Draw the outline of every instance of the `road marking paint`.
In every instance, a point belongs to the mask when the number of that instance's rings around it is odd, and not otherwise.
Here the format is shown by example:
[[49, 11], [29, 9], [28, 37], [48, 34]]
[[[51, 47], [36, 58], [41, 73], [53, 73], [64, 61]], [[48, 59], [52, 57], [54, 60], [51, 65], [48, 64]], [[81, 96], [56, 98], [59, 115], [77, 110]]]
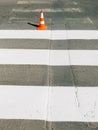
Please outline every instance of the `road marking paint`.
[[85, 65], [87, 65], [90, 66], [88, 65], [93, 66], [97, 66], [98, 64], [98, 58], [97, 60], [98, 55], [98, 51], [96, 49], [95, 51], [89, 50], [69, 50], [70, 58], [71, 61], [70, 61], [72, 65], [82, 65], [80, 66]]
[[[82, 12], [82, 10], [78, 8], [70, 8], [56, 9], [52, 9], [48, 8], [50, 9], [46, 8], [48, 9], [43, 9], [44, 12]], [[22, 9], [12, 9], [13, 12], [18, 12], [25, 13], [36, 12], [40, 12], [40, 9], [31, 10], [29, 9], [24, 9], [26, 10]]]
[[[59, 87], [58, 85], [57, 87], [53, 86], [49, 88], [49, 86], [24, 86], [2, 86], [1, 84], [0, 89], [0, 118], [7, 119], [31, 119], [36, 120], [41, 119], [39, 120], [54, 121], [70, 121], [89, 122], [97, 122], [98, 120], [98, 87], [77, 87], [77, 89], [72, 86], [64, 87], [66, 86]], [[76, 90], [78, 90], [77, 93], [78, 98], [77, 96], [76, 98]], [[77, 97], [78, 99], [79, 105], [77, 105]], [[48, 108], [47, 109], [47, 104], [49, 104]], [[48, 115], [47, 113], [48, 111]]]
[[50, 38], [51, 31], [46, 31], [48, 32], [44, 31], [32, 30], [0, 30], [0, 39], [46, 39]]
[[88, 17], [87, 16], [88, 21], [92, 24], [94, 24], [92, 20]]
[[[85, 66], [83, 65], [88, 66], [86, 65], [91, 66], [98, 66], [98, 51], [96, 50], [41, 50], [33, 49], [35, 50], [25, 49], [0, 49], [0, 64], [23, 64], [46, 65], [61, 66], [76, 65]], [[69, 62], [69, 58], [70, 56], [70, 60]]]
[[68, 29], [67, 34], [68, 39], [98, 39], [98, 31], [96, 30], [80, 30], [82, 31], [78, 30], [69, 30]]
[[[93, 86], [91, 87], [76, 87], [78, 88], [70, 87], [55, 87], [51, 88], [50, 103], [50, 112], [48, 118], [49, 121], [70, 121], [87, 122], [94, 122], [98, 121], [98, 91], [98, 87], [93, 87]], [[76, 94], [77, 91], [77, 96]]]
[[26, 49], [28, 50], [23, 49], [25, 50], [19, 49], [0, 49], [0, 59], [2, 59], [2, 61], [0, 61], [0, 64], [40, 64], [45, 65], [43, 64], [48, 65], [49, 63], [49, 51], [47, 50], [32, 50]]
[[73, 2], [74, 5], [78, 5], [78, 3], [74, 1]]
[[42, 120], [46, 118], [46, 116], [47, 110], [46, 112], [47, 105], [48, 87], [38, 86], [39, 87], [34, 86], [36, 87], [30, 86], [0, 86], [0, 118], [7, 119], [13, 119], [11, 118], [20, 119], [42, 119]]
[[34, 30], [0, 30], [0, 39], [44, 39], [57, 40], [61, 40], [76, 39], [88, 39], [86, 40], [95, 39], [93, 40], [98, 39], [98, 31], [96, 30], [46, 30], [42, 31]]
[[11, 23], [26, 23], [24, 24], [30, 23], [27, 21], [32, 21], [32, 19], [28, 18], [24, 18], [14, 17], [10, 17], [9, 20]]
[[33, 18], [29, 19], [31, 18], [23, 18], [19, 17], [21, 18], [17, 17], [10, 17], [9, 20], [14, 20], [12, 19], [18, 20], [16, 19], [21, 20], [29, 20], [27, 19], [31, 20]]
[[50, 1], [46, 0], [48, 1], [44, 0], [46, 1], [36, 0], [37, 1], [30, 0], [26, 1], [28, 0], [20, 0], [22, 1], [18, 1], [17, 4], [44, 4], [51, 3], [51, 1]]

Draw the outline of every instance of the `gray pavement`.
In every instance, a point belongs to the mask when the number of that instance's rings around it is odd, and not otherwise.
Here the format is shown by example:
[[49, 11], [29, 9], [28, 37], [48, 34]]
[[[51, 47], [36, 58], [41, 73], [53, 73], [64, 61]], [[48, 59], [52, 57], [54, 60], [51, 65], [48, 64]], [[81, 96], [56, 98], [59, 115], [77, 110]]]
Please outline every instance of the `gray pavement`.
[[18, 49], [45, 49], [60, 50], [68, 50], [66, 49], [73, 50], [97, 50], [98, 48], [98, 40], [77, 40], [79, 39], [71, 40], [53, 40], [55, 41], [49, 40], [51, 41], [44, 39], [39, 40], [37, 39], [0, 39], [0, 47], [1, 49], [5, 48], [3, 49], [9, 49], [7, 48], [12, 49], [10, 48], [15, 49], [15, 48]]
[[97, 130], [98, 128], [98, 123], [93, 123], [87, 122], [83, 123], [85, 122], [80, 123], [82, 122], [47, 122], [40, 120], [32, 120], [34, 121], [30, 120], [17, 120], [13, 119], [12, 121], [12, 119], [8, 120], [7, 119], [5, 120], [0, 120], [0, 130], [20, 130], [18, 129], [25, 130], [46, 130], [46, 128], [50, 130], [52, 129], [57, 130]]
[[8, 22], [10, 16], [12, 12], [12, 9], [15, 5], [16, 7], [16, 1], [18, 0], [0, 0], [0, 25], [4, 23]]
[[78, 86], [83, 87], [94, 86], [98, 86], [98, 79], [97, 81], [98, 73], [98, 67], [84, 66], [64, 66], [58, 66], [60, 67], [55, 66], [47, 67], [49, 66], [33, 65], [0, 65], [0, 84], [3, 85], [24, 85], [41, 86], [66, 86], [75, 86], [73, 85], [80, 87]]
[[[7, 16], [4, 18], [1, 17], [1, 24], [0, 29], [35, 29], [33, 30], [37, 29], [33, 26], [28, 25], [28, 22], [35, 24], [39, 24], [39, 19], [40, 15], [38, 11], [36, 12], [32, 12], [32, 10], [39, 9], [43, 9], [47, 8], [51, 10], [56, 10], [60, 9], [62, 11], [60, 12], [54, 12], [48, 11], [50, 12], [44, 12], [45, 18], [46, 23], [48, 27], [48, 29], [54, 29], [52, 30], [59, 29], [84, 29], [88, 30], [92, 29], [96, 30], [98, 27], [97, 20], [98, 22], [97, 9], [97, 1], [91, 2], [93, 1], [88, 0], [87, 2], [83, 1], [77, 1], [69, 0], [70, 1], [61, 0], [63, 1], [57, 0], [53, 1], [49, 2], [51, 3], [35, 3], [21, 4], [19, 5], [14, 3], [17, 1], [13, 2], [13, 6], [9, 4], [9, 6], [5, 6], [6, 5], [6, 1], [2, 6], [2, 8], [4, 8], [6, 7], [6, 9], [0, 9], [2, 10], [1, 14]], [[7, 13], [6, 15], [6, 10], [10, 10]], [[26, 10], [29, 10], [29, 12], [26, 12]], [[73, 10], [69, 10], [72, 8], [73, 8]], [[30, 11], [31, 9], [31, 13]], [[6, 21], [3, 21], [4, 20]]]
[[[0, 3], [0, 29], [5, 29], [5, 30], [9, 29], [18, 30], [23, 29], [23, 30], [27, 29], [36, 30], [36, 27], [29, 24], [28, 23], [34, 24], [38, 25], [40, 16], [39, 12], [33, 12], [32, 10], [48, 8], [52, 10], [56, 10], [60, 9], [60, 12], [44, 12], [45, 20], [48, 29], [55, 30], [60, 29], [58, 30], [63, 30], [67, 29], [72, 30], [98, 30], [98, 2], [97, 0], [70, 0], [51, 0], [50, 3], [39, 3], [17, 4], [18, 0], [2, 0]], [[26, 86], [24, 85], [33, 86], [44, 86], [42, 87], [49, 86], [65, 86], [63, 87], [70, 86], [79, 86], [88, 87], [88, 86], [92, 87], [98, 86], [98, 66], [62, 66], [58, 66], [25, 65], [0, 65], [0, 85], [19, 85]], [[9, 39], [0, 39], [0, 49], [41, 49], [64, 50], [98, 50], [98, 40], [68, 40], [64, 41], [64, 40], [60, 41], [56, 40], [54, 41], [33, 39], [13, 39], [15, 40]], [[39, 120], [36, 121], [32, 120], [18, 120], [11, 119], [13, 120], [0, 119], [0, 130], [42, 130], [46, 129], [57, 130], [98, 130], [98, 123], [93, 122], [93, 123], [89, 122], [83, 123], [85, 122], [47, 122]], [[77, 10], [70, 11], [71, 8], [75, 9]], [[30, 12], [26, 12], [27, 9]]]

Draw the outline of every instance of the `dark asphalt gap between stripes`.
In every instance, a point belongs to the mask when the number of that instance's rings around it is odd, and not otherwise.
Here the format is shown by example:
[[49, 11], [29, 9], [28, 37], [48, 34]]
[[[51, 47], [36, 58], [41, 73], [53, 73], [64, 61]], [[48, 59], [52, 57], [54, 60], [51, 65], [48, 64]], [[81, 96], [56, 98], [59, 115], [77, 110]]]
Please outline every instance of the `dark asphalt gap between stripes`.
[[89, 86], [93, 87], [98, 86], [98, 66], [55, 66], [37, 65], [0, 65], [0, 85], [16, 85], [33, 86], [56, 86], [54, 87], [58, 86], [71, 87], [73, 86], [82, 87], [80, 86], [84, 87]]
[[57, 130], [97, 130], [98, 128], [98, 123], [96, 122], [50, 122], [42, 120], [33, 120], [17, 119], [0, 119], [0, 130], [2, 130], [3, 127], [3, 130], [20, 130], [18, 129], [25, 130], [44, 130], [48, 129]]
[[74, 40], [52, 40], [38, 39], [40, 40], [36, 39], [31, 40], [33, 39], [0, 39], [0, 48], [3, 49], [3, 48], [8, 49], [8, 48], [11, 49], [32, 49], [33, 52], [33, 49], [44, 49], [59, 50], [68, 50], [66, 49], [71, 50], [98, 50], [98, 40], [76, 40], [78, 39]]
[[74, 40], [52, 40], [38, 39], [40, 40], [36, 39], [31, 40], [33, 39], [0, 39], [0, 49], [9, 49], [7, 48], [12, 49], [43, 49], [58, 50], [68, 50], [66, 49], [71, 50], [97, 50], [98, 48], [98, 40], [76, 40], [78, 39]]

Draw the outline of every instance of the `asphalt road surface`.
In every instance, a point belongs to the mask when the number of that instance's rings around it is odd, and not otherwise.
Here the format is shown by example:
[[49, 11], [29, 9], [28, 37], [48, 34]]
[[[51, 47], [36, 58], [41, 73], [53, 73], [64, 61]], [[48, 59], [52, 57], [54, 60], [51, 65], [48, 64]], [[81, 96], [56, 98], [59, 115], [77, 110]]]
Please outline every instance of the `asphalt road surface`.
[[[80, 32], [83, 31], [88, 31], [89, 34], [91, 30], [94, 31], [93, 36], [98, 29], [98, 0], [31, 0], [0, 0], [0, 37], [2, 37], [2, 30], [6, 31], [11, 30], [17, 31], [22, 30], [29, 31], [27, 30], [35, 31], [39, 23], [40, 13], [39, 13], [42, 8], [44, 12], [45, 23], [52, 32], [49, 36], [49, 38], [0, 38], [0, 105], [0, 130], [67, 130], [98, 130], [98, 90], [98, 56], [97, 52], [98, 48], [98, 39], [97, 34], [93, 40], [89, 35], [86, 36], [90, 38], [75, 38], [73, 39], [67, 36], [66, 30], [75, 30]], [[62, 30], [65, 30], [66, 41], [64, 38], [58, 40], [58, 36]], [[48, 103], [44, 106], [42, 106], [46, 101], [47, 93], [45, 96], [43, 91], [47, 92], [49, 97], [47, 99]], [[57, 29], [59, 32], [54, 40], [52, 39], [52, 35], [57, 33]], [[35, 60], [30, 62], [30, 57]], [[44, 107], [48, 112], [44, 112]], [[74, 89], [74, 95], [70, 95], [73, 94], [73, 87]], [[42, 102], [39, 101], [42, 97]], [[42, 57], [43, 61], [40, 61]], [[68, 59], [68, 64], [66, 63]], [[76, 99], [73, 101], [74, 97]], [[77, 106], [74, 108], [75, 104]], [[26, 57], [28, 57], [28, 61]], [[50, 94], [52, 91], [52, 95]]]

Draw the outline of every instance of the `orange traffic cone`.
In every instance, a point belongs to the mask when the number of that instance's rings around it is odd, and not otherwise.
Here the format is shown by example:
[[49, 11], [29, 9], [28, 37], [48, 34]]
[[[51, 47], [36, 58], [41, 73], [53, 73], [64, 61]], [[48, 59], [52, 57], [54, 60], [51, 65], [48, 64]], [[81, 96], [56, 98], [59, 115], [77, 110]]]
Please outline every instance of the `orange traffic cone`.
[[43, 12], [43, 10], [40, 11], [41, 14], [39, 28], [38, 26], [37, 30], [47, 30], [47, 26], [45, 24]]

